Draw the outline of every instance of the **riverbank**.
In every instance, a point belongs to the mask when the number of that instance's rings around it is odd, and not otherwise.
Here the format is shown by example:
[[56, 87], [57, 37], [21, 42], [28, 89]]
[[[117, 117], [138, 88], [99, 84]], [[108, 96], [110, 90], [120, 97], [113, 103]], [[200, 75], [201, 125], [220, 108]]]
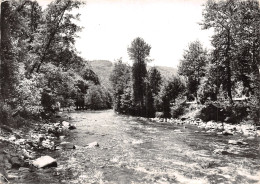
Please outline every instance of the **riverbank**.
[[150, 120], [159, 123], [165, 122], [177, 125], [192, 125], [197, 127], [201, 130], [196, 132], [203, 132], [221, 135], [240, 135], [253, 138], [256, 137], [260, 137], [260, 127], [258, 127], [252, 124], [240, 123], [242, 124], [227, 124], [229, 123], [211, 121], [205, 122], [198, 118], [184, 118], [184, 117], [180, 119], [176, 119], [170, 118], [172, 119], [156, 118], [150, 118]]
[[[27, 125], [23, 127], [16, 129], [3, 125], [0, 126], [0, 148], [1, 146], [0, 159], [1, 164], [0, 167], [0, 183], [9, 183], [7, 182], [15, 183], [16, 180], [22, 177], [38, 167], [39, 168], [44, 168], [55, 165], [56, 159], [51, 160], [45, 157], [41, 160], [39, 160], [42, 156], [47, 156], [44, 154], [48, 154], [58, 149], [74, 149], [73, 145], [63, 141], [66, 136], [69, 135], [70, 131], [76, 129], [75, 125], [68, 122], [72, 119], [66, 115], [58, 115], [51, 120]], [[39, 161], [41, 162], [39, 165]]]

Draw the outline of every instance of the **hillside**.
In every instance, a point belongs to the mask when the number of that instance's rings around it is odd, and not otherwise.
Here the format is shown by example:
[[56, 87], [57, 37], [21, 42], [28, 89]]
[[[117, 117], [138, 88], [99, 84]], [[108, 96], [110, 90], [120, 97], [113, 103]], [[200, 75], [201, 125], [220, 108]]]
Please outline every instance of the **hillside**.
[[98, 76], [102, 85], [104, 85], [108, 90], [112, 89], [109, 79], [111, 73], [113, 69], [113, 63], [111, 61], [103, 60], [94, 60], [92, 61], [88, 61], [89, 64], [93, 70]]
[[166, 78], [170, 77], [170, 76], [178, 74], [177, 73], [177, 69], [172, 67], [162, 66], [155, 66], [158, 70], [159, 72], [160, 70], [161, 75]]
[[[92, 61], [88, 61], [89, 64], [93, 70], [99, 77], [101, 84], [108, 88], [108, 89], [112, 89], [109, 79], [109, 77], [113, 69], [113, 64], [111, 61], [103, 60], [94, 60]], [[176, 75], [177, 73], [177, 69], [172, 67], [160, 66], [155, 66], [160, 72], [161, 73], [163, 77], [167, 78], [173, 75]], [[148, 66], [148, 70], [150, 67], [152, 66]]]

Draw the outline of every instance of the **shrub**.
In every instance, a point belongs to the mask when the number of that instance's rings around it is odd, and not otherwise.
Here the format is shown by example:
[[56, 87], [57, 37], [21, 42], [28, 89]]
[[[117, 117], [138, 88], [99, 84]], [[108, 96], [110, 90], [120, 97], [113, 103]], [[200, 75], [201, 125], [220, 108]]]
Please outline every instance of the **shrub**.
[[55, 100], [52, 94], [48, 91], [44, 91], [42, 94], [41, 103], [44, 109], [44, 111], [49, 112], [54, 112], [54, 109], [53, 108], [55, 104]]
[[207, 103], [201, 110], [198, 116], [196, 116], [200, 118], [204, 121], [208, 121], [212, 120], [217, 121], [223, 121], [234, 124], [239, 123], [248, 117], [249, 113], [248, 114], [248, 109], [250, 109], [250, 108], [247, 103], [241, 102], [236, 102], [232, 105], [227, 102], [210, 102], [212, 103]]
[[11, 119], [11, 110], [10, 106], [7, 105], [3, 103], [0, 103], [0, 123], [3, 124], [8, 124], [10, 119]]
[[181, 102], [183, 103], [178, 103], [171, 108], [171, 115], [173, 118], [177, 118], [184, 114], [185, 110], [188, 106], [187, 107], [186, 102]]
[[224, 121], [225, 117], [224, 116], [224, 111], [218, 104], [208, 103], [201, 109], [201, 110], [199, 114], [196, 116], [204, 121], [208, 121], [212, 120], [217, 121]]

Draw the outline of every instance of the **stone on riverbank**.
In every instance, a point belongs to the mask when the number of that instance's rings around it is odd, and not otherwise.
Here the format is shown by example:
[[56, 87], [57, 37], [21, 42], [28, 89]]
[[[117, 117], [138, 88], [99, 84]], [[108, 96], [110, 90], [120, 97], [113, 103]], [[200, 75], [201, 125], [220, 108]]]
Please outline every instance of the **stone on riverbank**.
[[56, 159], [53, 158], [49, 156], [43, 156], [39, 158], [35, 160], [34, 160], [32, 164], [36, 167], [38, 168], [53, 167], [57, 167], [57, 163]]

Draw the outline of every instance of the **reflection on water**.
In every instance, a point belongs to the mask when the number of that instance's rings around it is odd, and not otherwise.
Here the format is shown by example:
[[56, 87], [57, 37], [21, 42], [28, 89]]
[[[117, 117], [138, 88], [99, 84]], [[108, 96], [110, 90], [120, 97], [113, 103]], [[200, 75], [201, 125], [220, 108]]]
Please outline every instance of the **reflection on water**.
[[[249, 145], [232, 145], [228, 144], [228, 140], [238, 138], [233, 136], [223, 136], [200, 132], [195, 134], [196, 127], [173, 126], [172, 124], [151, 122], [152, 121], [132, 117], [117, 115], [110, 110], [109, 111], [87, 112], [78, 112], [70, 114], [77, 128], [66, 141], [72, 142], [78, 146], [76, 150], [56, 151], [53, 156], [57, 158], [58, 162], [58, 167], [40, 171], [35, 171], [31, 173], [31, 177], [23, 179], [23, 181], [37, 181], [40, 183], [50, 182], [48, 183], [200, 183], [258, 183], [260, 180], [260, 156], [259, 139], [251, 140], [245, 140]], [[98, 141], [100, 147], [90, 148], [84, 147], [89, 143]], [[228, 150], [228, 154], [214, 154], [213, 151], [217, 149], [223, 149]]]

